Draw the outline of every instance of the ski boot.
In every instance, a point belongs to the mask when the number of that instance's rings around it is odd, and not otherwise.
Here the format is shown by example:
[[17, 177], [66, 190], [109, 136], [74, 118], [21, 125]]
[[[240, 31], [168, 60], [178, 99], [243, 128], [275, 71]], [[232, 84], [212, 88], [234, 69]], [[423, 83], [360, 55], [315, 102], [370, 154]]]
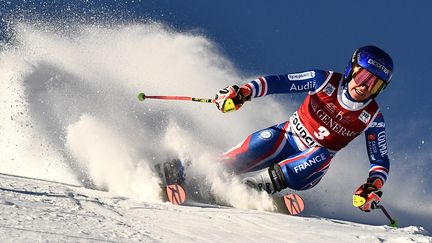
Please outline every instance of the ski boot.
[[168, 185], [175, 184], [182, 184], [185, 182], [185, 178], [184, 167], [180, 159], [172, 159], [160, 164], [155, 164], [154, 169], [157, 174], [161, 180], [161, 187], [164, 187]]
[[278, 165], [276, 165], [268, 168], [262, 169], [263, 170], [248, 173], [243, 175], [242, 183], [255, 190], [261, 191], [265, 191], [269, 194], [273, 194], [280, 191], [288, 186]]

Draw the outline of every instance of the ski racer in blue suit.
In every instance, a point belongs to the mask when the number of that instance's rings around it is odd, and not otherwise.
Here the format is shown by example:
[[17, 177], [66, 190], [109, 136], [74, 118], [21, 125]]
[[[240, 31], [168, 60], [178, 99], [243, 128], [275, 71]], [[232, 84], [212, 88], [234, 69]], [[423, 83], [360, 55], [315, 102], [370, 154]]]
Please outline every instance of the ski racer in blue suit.
[[224, 162], [238, 174], [249, 175], [243, 179], [245, 183], [258, 189], [273, 193], [289, 188], [296, 190], [306, 190], [315, 186], [322, 178], [328, 169], [331, 161], [335, 154], [361, 133], [365, 134], [367, 150], [370, 162], [370, 167], [367, 180], [353, 194], [360, 196], [366, 200], [358, 207], [363, 211], [369, 211], [377, 207], [382, 195], [381, 189], [387, 179], [390, 167], [386, 139], [384, 118], [374, 98], [391, 82], [393, 67], [393, 62], [390, 56], [381, 49], [375, 46], [364, 46], [355, 51], [348, 65], [344, 74], [330, 71], [312, 70], [296, 73], [260, 77], [241, 86], [233, 85], [220, 90], [216, 95], [216, 106], [224, 113], [229, 101], [236, 111], [247, 101], [260, 97], [273, 94], [309, 92], [306, 99], [294, 114], [286, 121], [268, 128], [253, 133], [236, 146], [224, 154]]

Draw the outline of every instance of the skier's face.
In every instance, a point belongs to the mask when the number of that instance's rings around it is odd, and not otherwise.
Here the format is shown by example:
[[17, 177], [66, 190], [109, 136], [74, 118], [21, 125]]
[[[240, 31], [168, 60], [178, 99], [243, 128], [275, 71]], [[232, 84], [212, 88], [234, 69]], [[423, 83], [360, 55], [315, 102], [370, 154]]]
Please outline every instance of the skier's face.
[[352, 80], [350, 81], [348, 86], [350, 94], [353, 99], [357, 101], [363, 101], [371, 97], [373, 94], [376, 95], [385, 88], [386, 82], [381, 79], [366, 69], [356, 65], [353, 69]]
[[348, 84], [348, 91], [350, 95], [354, 100], [359, 101], [363, 101], [371, 97], [372, 95], [371, 88], [372, 90], [372, 88], [365, 85], [359, 85], [353, 80], [351, 80]]

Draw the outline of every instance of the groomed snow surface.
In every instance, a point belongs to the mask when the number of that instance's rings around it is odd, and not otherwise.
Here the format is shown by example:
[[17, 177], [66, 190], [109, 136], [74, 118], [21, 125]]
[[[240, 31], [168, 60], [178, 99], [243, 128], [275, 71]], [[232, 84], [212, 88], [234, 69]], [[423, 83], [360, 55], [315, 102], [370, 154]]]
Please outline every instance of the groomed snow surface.
[[72, 185], [4, 174], [0, 174], [0, 242], [169, 242], [432, 242], [428, 232], [419, 227], [414, 226], [396, 229], [386, 226], [373, 226], [332, 219], [290, 216], [277, 213], [212, 206], [175, 206], [168, 203], [149, 203], [116, 196], [110, 193], [88, 189]]

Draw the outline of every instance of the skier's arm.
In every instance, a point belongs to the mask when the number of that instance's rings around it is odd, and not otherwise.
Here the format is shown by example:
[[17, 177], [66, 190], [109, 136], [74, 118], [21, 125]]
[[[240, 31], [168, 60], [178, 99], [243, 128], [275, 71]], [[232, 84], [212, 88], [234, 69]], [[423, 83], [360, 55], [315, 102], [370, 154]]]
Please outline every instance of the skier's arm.
[[301, 92], [314, 91], [322, 85], [325, 81], [330, 73], [331, 72], [320, 70], [311, 70], [307, 71], [298, 73], [293, 73], [281, 75], [273, 75], [260, 77], [243, 85], [241, 88], [242, 93], [244, 93], [245, 97], [250, 98], [260, 97], [271, 94], [290, 93], [296, 93]]
[[216, 106], [221, 112], [225, 112], [237, 110], [242, 106], [244, 102], [256, 97], [259, 97], [271, 94], [284, 93], [292, 93], [314, 91], [320, 87], [327, 79], [330, 74], [328, 71], [316, 70], [305, 71], [305, 72], [285, 74], [286, 75], [273, 75], [262, 77], [249, 82], [240, 87], [236, 85], [229, 86], [222, 89], [216, 94], [215, 99]]
[[374, 183], [378, 178], [381, 182], [381, 187], [385, 182], [389, 173], [390, 165], [388, 154], [388, 150], [387, 146], [385, 128], [385, 124], [383, 116], [381, 111], [376, 117], [369, 127], [365, 132], [367, 148], [370, 163], [369, 176], [367, 182]]
[[[381, 113], [379, 113], [365, 132], [368, 154], [370, 162], [369, 176], [366, 183], [362, 184], [356, 191], [353, 198], [353, 205], [357, 207], [361, 210], [367, 212], [378, 207], [382, 194], [381, 189], [387, 178], [389, 172], [390, 166], [386, 141], [385, 130], [385, 125], [383, 117]], [[363, 198], [365, 202], [358, 201], [358, 197]]]

